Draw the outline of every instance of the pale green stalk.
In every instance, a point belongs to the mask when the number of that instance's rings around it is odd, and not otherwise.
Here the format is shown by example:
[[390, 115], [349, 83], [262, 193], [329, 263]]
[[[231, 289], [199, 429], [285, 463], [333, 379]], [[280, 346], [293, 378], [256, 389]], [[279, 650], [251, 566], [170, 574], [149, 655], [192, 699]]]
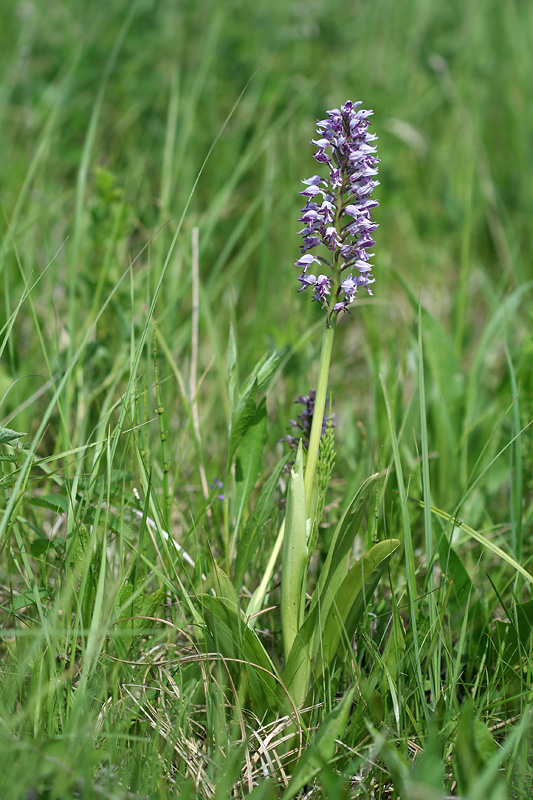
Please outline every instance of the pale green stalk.
[[[329, 371], [337, 315], [332, 315], [331, 321], [327, 326], [324, 332], [312, 424], [304, 478], [305, 500], [306, 509], [310, 510], [314, 478], [316, 468], [324, 414], [328, 383]], [[259, 612], [268, 588], [283, 541], [285, 529], [285, 521], [283, 521], [278, 533], [276, 541], [260, 584], [254, 593], [247, 608], [247, 618]]]

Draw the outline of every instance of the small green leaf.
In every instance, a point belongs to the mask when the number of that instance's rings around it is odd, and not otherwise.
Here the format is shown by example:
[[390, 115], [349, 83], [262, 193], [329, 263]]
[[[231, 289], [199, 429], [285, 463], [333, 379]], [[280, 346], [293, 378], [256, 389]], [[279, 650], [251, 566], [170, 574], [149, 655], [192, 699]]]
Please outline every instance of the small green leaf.
[[291, 781], [282, 796], [282, 800], [290, 800], [307, 784], [315, 778], [333, 760], [336, 746], [336, 740], [341, 738], [345, 732], [351, 706], [355, 691], [355, 687], [351, 687], [345, 694], [338, 704], [325, 718], [320, 725], [311, 743], [304, 752], [296, 767]]
[[248, 391], [252, 384], [256, 381], [259, 392], [266, 389], [287, 350], [286, 349], [281, 352], [263, 356], [247, 379], [242, 390], [242, 394]]
[[[89, 535], [84, 525], [79, 524], [75, 533], [70, 552], [70, 565], [77, 573], [81, 575], [79, 568], [84, 562], [86, 558], [91, 544]], [[89, 558], [93, 559], [93, 553]]]
[[[9, 607], [11, 613], [16, 612], [23, 608], [29, 607], [36, 603], [36, 598], [34, 595], [30, 595], [22, 593], [15, 596], [12, 602]], [[37, 590], [39, 595], [43, 598], [46, 597], [46, 589], [41, 588]]]

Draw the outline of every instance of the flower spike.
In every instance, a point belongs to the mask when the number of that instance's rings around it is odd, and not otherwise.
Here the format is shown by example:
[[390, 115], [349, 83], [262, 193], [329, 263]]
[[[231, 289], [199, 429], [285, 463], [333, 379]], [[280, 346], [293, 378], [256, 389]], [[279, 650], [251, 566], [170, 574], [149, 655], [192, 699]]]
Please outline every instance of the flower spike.
[[[299, 292], [310, 286], [314, 287], [313, 298], [322, 304], [328, 313], [328, 325], [332, 315], [346, 310], [353, 301], [359, 287], [365, 287], [371, 295], [370, 285], [374, 282], [368, 249], [375, 244], [371, 235], [378, 226], [372, 218], [372, 211], [379, 203], [370, 196], [379, 183], [375, 178], [379, 161], [373, 143], [378, 138], [367, 130], [372, 110], [357, 109], [362, 103], [348, 101], [338, 109], [331, 109], [326, 120], [317, 120], [317, 138], [310, 141], [317, 149], [314, 155], [316, 162], [329, 165], [329, 180], [317, 175], [301, 182], [307, 187], [299, 193], [307, 199], [299, 219], [305, 226], [298, 233], [303, 236], [302, 255], [295, 263], [303, 272], [298, 279], [301, 284]], [[306, 273], [314, 262], [320, 262], [330, 268], [331, 274], [317, 276]], [[317, 257], [308, 252], [319, 246], [326, 248], [326, 255]]]

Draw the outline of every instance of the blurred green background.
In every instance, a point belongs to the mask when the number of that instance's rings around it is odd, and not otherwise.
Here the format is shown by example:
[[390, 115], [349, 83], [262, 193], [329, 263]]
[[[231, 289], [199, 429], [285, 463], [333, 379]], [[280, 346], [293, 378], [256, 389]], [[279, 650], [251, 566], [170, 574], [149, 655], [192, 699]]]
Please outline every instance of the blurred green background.
[[[176, 228], [180, 232], [166, 272], [155, 315], [178, 363], [187, 364], [190, 338], [191, 228], [200, 227], [201, 333], [200, 368], [213, 364], [202, 391], [202, 418], [222, 425], [216, 385], [224, 380], [229, 320], [236, 327], [243, 376], [265, 351], [297, 343], [322, 318], [320, 309], [296, 288], [301, 180], [317, 171], [309, 141], [326, 110], [350, 98], [374, 109], [373, 130], [379, 135], [380, 177], [374, 301], [362, 299], [342, 323], [337, 339], [332, 385], [353, 465], [364, 455], [356, 419], [370, 425], [378, 399], [372, 390], [377, 372], [396, 378], [400, 406], [410, 397], [408, 363], [418, 300], [430, 317], [428, 360], [433, 382], [428, 404], [444, 402], [449, 419], [435, 419], [435, 446], [441, 451], [439, 484], [444, 496], [451, 463], [445, 454], [463, 446], [462, 429], [481, 424], [490, 433], [500, 412], [512, 401], [504, 346], [510, 347], [526, 405], [531, 409], [531, 244], [529, 229], [533, 210], [530, 82], [533, 5], [529, 2], [398, 0], [363, 2], [176, 2], [5, 2], [1, 9], [0, 189], [3, 211], [1, 324], [17, 305], [25, 281], [42, 277], [32, 296], [45, 341], [52, 345], [51, 371], [60, 374], [95, 313], [129, 263], [152, 236], [153, 241], [134, 267], [134, 291], [124, 280], [99, 325], [83, 365], [85, 384], [103, 381], [131, 345], [131, 322], [141, 326]], [[24, 304], [17, 318], [0, 370], [5, 417], [43, 387], [42, 356]], [[293, 398], [314, 384], [308, 366], [319, 348], [319, 330], [291, 356], [276, 398], [281, 404], [280, 436], [292, 411]], [[34, 431], [38, 405], [11, 424]], [[476, 459], [462, 464], [463, 482]]]

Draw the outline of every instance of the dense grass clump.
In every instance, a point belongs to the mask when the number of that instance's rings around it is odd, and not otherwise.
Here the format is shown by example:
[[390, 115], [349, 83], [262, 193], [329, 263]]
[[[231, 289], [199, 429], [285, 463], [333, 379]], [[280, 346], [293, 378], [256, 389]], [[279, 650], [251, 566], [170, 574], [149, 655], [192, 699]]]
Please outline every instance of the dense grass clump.
[[[4, 798], [181, 798], [278, 797], [508, 800], [532, 797], [533, 453], [533, 318], [530, 60], [533, 6], [517, 2], [375, 0], [355, 3], [116, 0], [102, 4], [5, 0], [0, 11], [0, 181], [2, 213], [0, 240], [0, 784]], [[360, 297], [337, 323], [327, 401], [336, 426], [326, 425], [318, 462], [311, 530], [299, 529], [305, 547], [300, 630], [288, 648], [284, 610], [291, 553], [282, 547], [284, 521], [296, 532], [295, 485], [306, 455], [284, 442], [301, 407], [293, 402], [316, 388], [324, 317], [319, 305], [296, 293], [301, 179], [309, 178], [316, 119], [349, 98], [372, 106], [381, 159], [374, 298]], [[326, 608], [324, 585], [342, 560], [345, 594]], [[338, 562], [333, 554], [340, 541], [350, 544]]]

